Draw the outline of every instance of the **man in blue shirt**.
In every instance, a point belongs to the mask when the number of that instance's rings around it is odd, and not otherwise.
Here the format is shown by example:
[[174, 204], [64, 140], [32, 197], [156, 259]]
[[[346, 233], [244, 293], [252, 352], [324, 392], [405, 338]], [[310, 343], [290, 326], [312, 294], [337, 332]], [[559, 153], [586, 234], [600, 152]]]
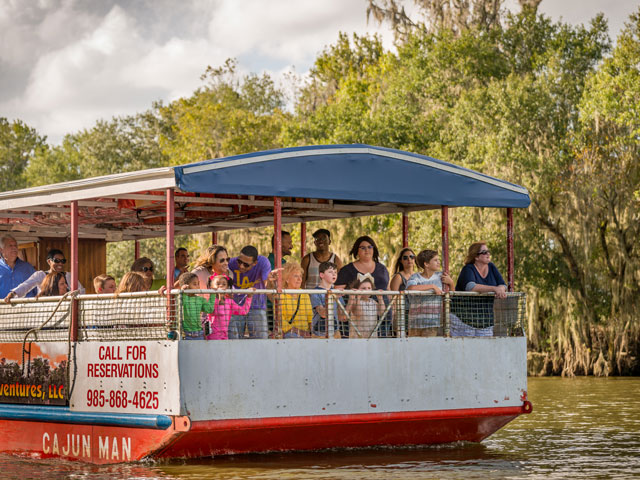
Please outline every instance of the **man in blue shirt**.
[[[5, 298], [8, 293], [15, 287], [19, 285], [26, 280], [35, 272], [35, 268], [30, 264], [18, 258], [18, 248], [17, 241], [11, 235], [4, 235], [0, 240], [0, 298]], [[36, 291], [34, 289], [25, 296], [30, 297], [35, 295]]]
[[190, 271], [188, 263], [190, 258], [187, 248], [181, 247], [175, 251], [174, 258], [175, 263], [174, 274], [174, 282], [177, 281], [181, 274]]

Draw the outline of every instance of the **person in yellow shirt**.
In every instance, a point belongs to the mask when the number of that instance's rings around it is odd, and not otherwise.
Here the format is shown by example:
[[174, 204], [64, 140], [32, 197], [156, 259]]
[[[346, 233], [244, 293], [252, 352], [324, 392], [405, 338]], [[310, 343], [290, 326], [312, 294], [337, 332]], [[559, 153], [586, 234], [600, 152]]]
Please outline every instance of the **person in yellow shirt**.
[[[313, 312], [310, 299], [308, 294], [302, 294], [282, 293], [280, 297], [281, 324], [284, 338], [296, 338], [311, 337], [311, 330], [312, 326]], [[284, 289], [300, 289], [302, 284], [303, 270], [299, 263], [290, 261], [284, 265], [283, 275]]]

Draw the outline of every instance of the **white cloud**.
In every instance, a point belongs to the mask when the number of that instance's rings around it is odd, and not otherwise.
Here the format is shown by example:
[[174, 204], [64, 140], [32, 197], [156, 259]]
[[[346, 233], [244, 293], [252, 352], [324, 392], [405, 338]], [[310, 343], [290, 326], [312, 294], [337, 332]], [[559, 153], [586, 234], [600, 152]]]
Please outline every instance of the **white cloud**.
[[[388, 48], [392, 43], [392, 35], [386, 27], [366, 23], [366, 2], [362, 0], [241, 0], [135, 0], [41, 0], [34, 2], [19, 0], [0, 0], [0, 116], [22, 119], [56, 144], [67, 133], [92, 126], [98, 119], [144, 111], [156, 100], [170, 101], [189, 94], [201, 84], [199, 78], [208, 65], [219, 66], [228, 58], [238, 58], [240, 72], [270, 73], [277, 81], [294, 66], [298, 75], [304, 76], [319, 52], [336, 41], [339, 30], [350, 33], [379, 32]], [[563, 15], [568, 22], [587, 22], [599, 8], [614, 16], [611, 26], [620, 24], [633, 9], [630, 1], [606, 2], [602, 0], [568, 0], [558, 3], [548, 0], [541, 3], [542, 10], [553, 16]], [[560, 3], [589, 7], [560, 10]]]

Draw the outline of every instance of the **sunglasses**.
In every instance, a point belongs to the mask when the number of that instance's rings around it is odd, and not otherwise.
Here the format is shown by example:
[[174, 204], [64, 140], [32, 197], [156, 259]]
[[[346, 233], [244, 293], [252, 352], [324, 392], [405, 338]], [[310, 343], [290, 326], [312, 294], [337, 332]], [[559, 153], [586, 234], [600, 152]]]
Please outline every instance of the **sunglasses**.
[[52, 261], [56, 264], [66, 264], [66, 262], [67, 260], [63, 258], [62, 259], [58, 258], [53, 258]]
[[243, 261], [238, 259], [238, 264], [244, 266], [245, 268], [249, 268], [254, 264], [250, 263], [247, 263]]
[[222, 258], [217, 261], [220, 263], [228, 263], [230, 259], [228, 258]]
[[478, 255], [485, 255], [489, 254], [489, 256], [491, 252], [488, 250], [482, 250], [478, 252]]
[[374, 247], [371, 245], [362, 245], [358, 247], [360, 248], [358, 249], [365, 250], [372, 250]]
[[403, 255], [402, 257], [402, 260], [413, 260], [415, 259], [415, 255], [411, 254], [407, 255]]
[[154, 268], [153, 266], [149, 267], [144, 266], [143, 268], [142, 266], [142, 271], [145, 272], [149, 271], [153, 272]]

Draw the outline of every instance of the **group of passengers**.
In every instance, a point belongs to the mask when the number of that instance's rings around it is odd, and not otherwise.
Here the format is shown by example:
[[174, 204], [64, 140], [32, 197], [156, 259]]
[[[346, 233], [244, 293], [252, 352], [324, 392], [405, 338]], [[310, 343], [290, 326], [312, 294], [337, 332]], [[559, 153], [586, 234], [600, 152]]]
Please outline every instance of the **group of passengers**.
[[[486, 243], [478, 242], [471, 245], [456, 284], [447, 273], [442, 273], [437, 251], [423, 250], [417, 254], [410, 248], [403, 248], [396, 259], [391, 279], [387, 268], [380, 261], [377, 245], [370, 236], [361, 236], [354, 243], [349, 254], [353, 261], [343, 266], [338, 256], [330, 250], [331, 234], [328, 229], [318, 229], [312, 234], [316, 250], [304, 256], [300, 263], [284, 260], [292, 252], [292, 239], [288, 232], [282, 231], [281, 243], [282, 265], [276, 268], [273, 250], [267, 257], [260, 255], [255, 247], [250, 245], [243, 247], [237, 256], [231, 258], [223, 245], [212, 245], [205, 250], [190, 269], [188, 251], [182, 247], [175, 251], [174, 287], [189, 290], [269, 289], [274, 287], [278, 272], [282, 271], [283, 288], [288, 289], [320, 289], [323, 293], [311, 294], [288, 293], [279, 295], [277, 302], [272, 296], [259, 293], [246, 295], [223, 292], [216, 294], [183, 294], [183, 331], [186, 339], [266, 338], [273, 329], [273, 315], [276, 311], [281, 321], [281, 332], [285, 338], [326, 336], [329, 325], [334, 324], [334, 335], [345, 338], [369, 338], [373, 336], [395, 336], [399, 319], [394, 323], [388, 297], [374, 292], [382, 290], [403, 291], [422, 291], [441, 294], [446, 286], [451, 290], [494, 293], [497, 299], [506, 297], [506, 284], [491, 259]], [[63, 271], [67, 260], [59, 249], [50, 250], [47, 255], [48, 271], [37, 271], [28, 263], [19, 259], [17, 241], [7, 234], [0, 239], [0, 297], [7, 302], [14, 297], [63, 295], [69, 291], [70, 274]], [[120, 293], [152, 290], [154, 264], [147, 256], [136, 260], [117, 286], [114, 277], [104, 274], [93, 279], [96, 293]], [[426, 297], [410, 296], [406, 321], [410, 336], [431, 336], [441, 333], [442, 297], [419, 302]], [[452, 313], [450, 317], [451, 335], [492, 335], [492, 326], [468, 325]], [[346, 289], [363, 291], [353, 295], [327, 297], [323, 291]], [[327, 306], [327, 298], [332, 298], [332, 305]], [[329, 312], [333, 312], [333, 318], [328, 323]], [[85, 289], [79, 284], [80, 294]]]
[[[270, 321], [275, 316], [280, 319], [279, 328], [285, 338], [326, 336], [329, 325], [333, 325], [334, 336], [344, 338], [393, 337], [397, 332], [398, 319], [394, 324], [387, 296], [375, 292], [380, 290], [433, 292], [441, 295], [445, 285], [451, 290], [491, 292], [498, 298], [506, 297], [506, 285], [495, 265], [490, 260], [490, 253], [485, 242], [474, 243], [470, 248], [456, 285], [450, 277], [441, 271], [438, 255], [434, 250], [423, 250], [416, 256], [412, 249], [404, 248], [396, 259], [393, 277], [380, 261], [377, 245], [370, 236], [360, 236], [349, 251], [353, 261], [343, 266], [338, 256], [330, 250], [331, 232], [323, 228], [313, 232], [315, 250], [305, 255], [300, 263], [285, 259], [292, 251], [291, 235], [283, 230], [281, 240], [282, 265], [276, 269], [274, 251], [265, 257], [253, 246], [245, 246], [236, 257], [230, 257], [225, 247], [213, 244], [196, 261], [193, 270], [188, 269], [188, 251], [180, 249], [176, 252], [175, 286], [186, 290], [201, 289], [228, 290], [211, 296], [190, 294], [185, 296], [183, 329], [188, 339], [267, 338], [274, 326]], [[442, 301], [440, 296], [422, 302], [426, 297], [412, 297], [406, 317], [410, 336], [429, 336], [442, 334], [441, 320]], [[451, 313], [450, 326], [452, 335], [492, 335], [492, 326], [470, 325]], [[230, 294], [229, 289], [273, 289], [279, 270], [282, 270], [283, 289], [293, 291], [277, 295], [277, 302], [270, 294]], [[340, 290], [345, 289], [362, 291], [346, 296], [326, 297], [325, 290]], [[299, 289], [317, 289], [323, 291], [316, 294], [294, 293]]]

